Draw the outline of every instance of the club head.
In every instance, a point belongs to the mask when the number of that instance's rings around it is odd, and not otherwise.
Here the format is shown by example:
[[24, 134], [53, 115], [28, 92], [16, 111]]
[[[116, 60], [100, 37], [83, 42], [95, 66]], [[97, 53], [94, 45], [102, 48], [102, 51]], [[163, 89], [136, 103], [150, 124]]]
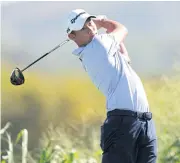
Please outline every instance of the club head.
[[10, 78], [10, 80], [12, 84], [17, 86], [18, 85], [22, 85], [25, 81], [23, 74], [19, 68], [15, 68], [12, 72]]

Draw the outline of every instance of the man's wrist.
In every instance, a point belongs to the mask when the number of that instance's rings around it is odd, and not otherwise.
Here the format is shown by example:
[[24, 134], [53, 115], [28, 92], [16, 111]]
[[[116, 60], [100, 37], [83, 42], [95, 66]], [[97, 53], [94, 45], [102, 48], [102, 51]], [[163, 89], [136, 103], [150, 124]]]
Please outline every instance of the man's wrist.
[[96, 17], [101, 21], [103, 21], [108, 18], [104, 15], [100, 15]]
[[106, 19], [108, 18], [104, 15], [98, 15], [94, 20], [95, 23], [98, 29], [102, 28], [103, 26], [103, 24], [105, 20]]
[[100, 15], [99, 18], [101, 27], [103, 27], [103, 25], [104, 21], [108, 18], [104, 15]]

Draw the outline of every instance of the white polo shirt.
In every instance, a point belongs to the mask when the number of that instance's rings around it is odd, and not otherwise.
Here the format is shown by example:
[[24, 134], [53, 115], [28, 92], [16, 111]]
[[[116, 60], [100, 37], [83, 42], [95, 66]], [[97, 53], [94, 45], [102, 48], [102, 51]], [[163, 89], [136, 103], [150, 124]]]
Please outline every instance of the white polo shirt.
[[77, 55], [82, 62], [83, 66], [89, 75], [92, 81], [101, 92], [105, 95], [106, 99], [106, 106], [108, 112], [114, 109], [123, 109], [146, 112], [149, 111], [149, 107], [147, 99], [142, 83], [140, 79], [132, 68], [131, 68], [125, 55], [121, 54], [120, 49], [119, 43], [115, 39], [113, 35], [109, 34], [96, 34], [90, 43], [84, 47], [80, 47], [74, 50], [73, 54]]

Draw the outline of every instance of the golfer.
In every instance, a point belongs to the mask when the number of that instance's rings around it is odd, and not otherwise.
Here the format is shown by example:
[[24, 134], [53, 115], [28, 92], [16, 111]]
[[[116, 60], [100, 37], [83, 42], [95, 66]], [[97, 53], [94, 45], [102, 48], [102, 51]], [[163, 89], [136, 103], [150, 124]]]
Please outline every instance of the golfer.
[[[152, 119], [152, 114], [149, 110], [149, 104], [141, 80], [131, 66], [129, 56], [124, 44], [124, 41], [128, 33], [126, 27], [118, 22], [108, 19], [104, 16], [92, 16], [82, 9], [77, 9], [70, 12], [68, 19], [67, 36], [77, 44], [78, 48], [73, 51], [73, 54], [79, 58], [84, 68], [97, 88], [105, 95], [106, 99], [107, 118], [106, 119], [101, 127], [101, 141], [100, 145], [103, 151], [102, 158], [102, 163], [155, 163], [157, 156], [157, 141], [154, 123]], [[99, 28], [104, 28], [107, 32], [99, 35], [98, 33]]]

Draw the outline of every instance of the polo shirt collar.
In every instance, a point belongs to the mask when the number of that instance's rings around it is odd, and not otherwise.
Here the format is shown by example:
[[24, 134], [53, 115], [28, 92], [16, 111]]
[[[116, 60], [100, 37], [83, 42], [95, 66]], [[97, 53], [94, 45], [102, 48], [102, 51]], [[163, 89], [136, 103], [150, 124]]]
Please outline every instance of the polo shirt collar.
[[76, 49], [72, 52], [72, 53], [77, 56], [80, 56], [82, 51], [83, 51], [85, 47], [80, 47]]
[[[81, 56], [81, 52], [87, 47], [85, 46], [81, 47], [79, 47], [72, 52], [73, 54], [79, 57]], [[91, 42], [89, 44], [96, 38], [98, 34], [96, 34], [93, 38]]]

